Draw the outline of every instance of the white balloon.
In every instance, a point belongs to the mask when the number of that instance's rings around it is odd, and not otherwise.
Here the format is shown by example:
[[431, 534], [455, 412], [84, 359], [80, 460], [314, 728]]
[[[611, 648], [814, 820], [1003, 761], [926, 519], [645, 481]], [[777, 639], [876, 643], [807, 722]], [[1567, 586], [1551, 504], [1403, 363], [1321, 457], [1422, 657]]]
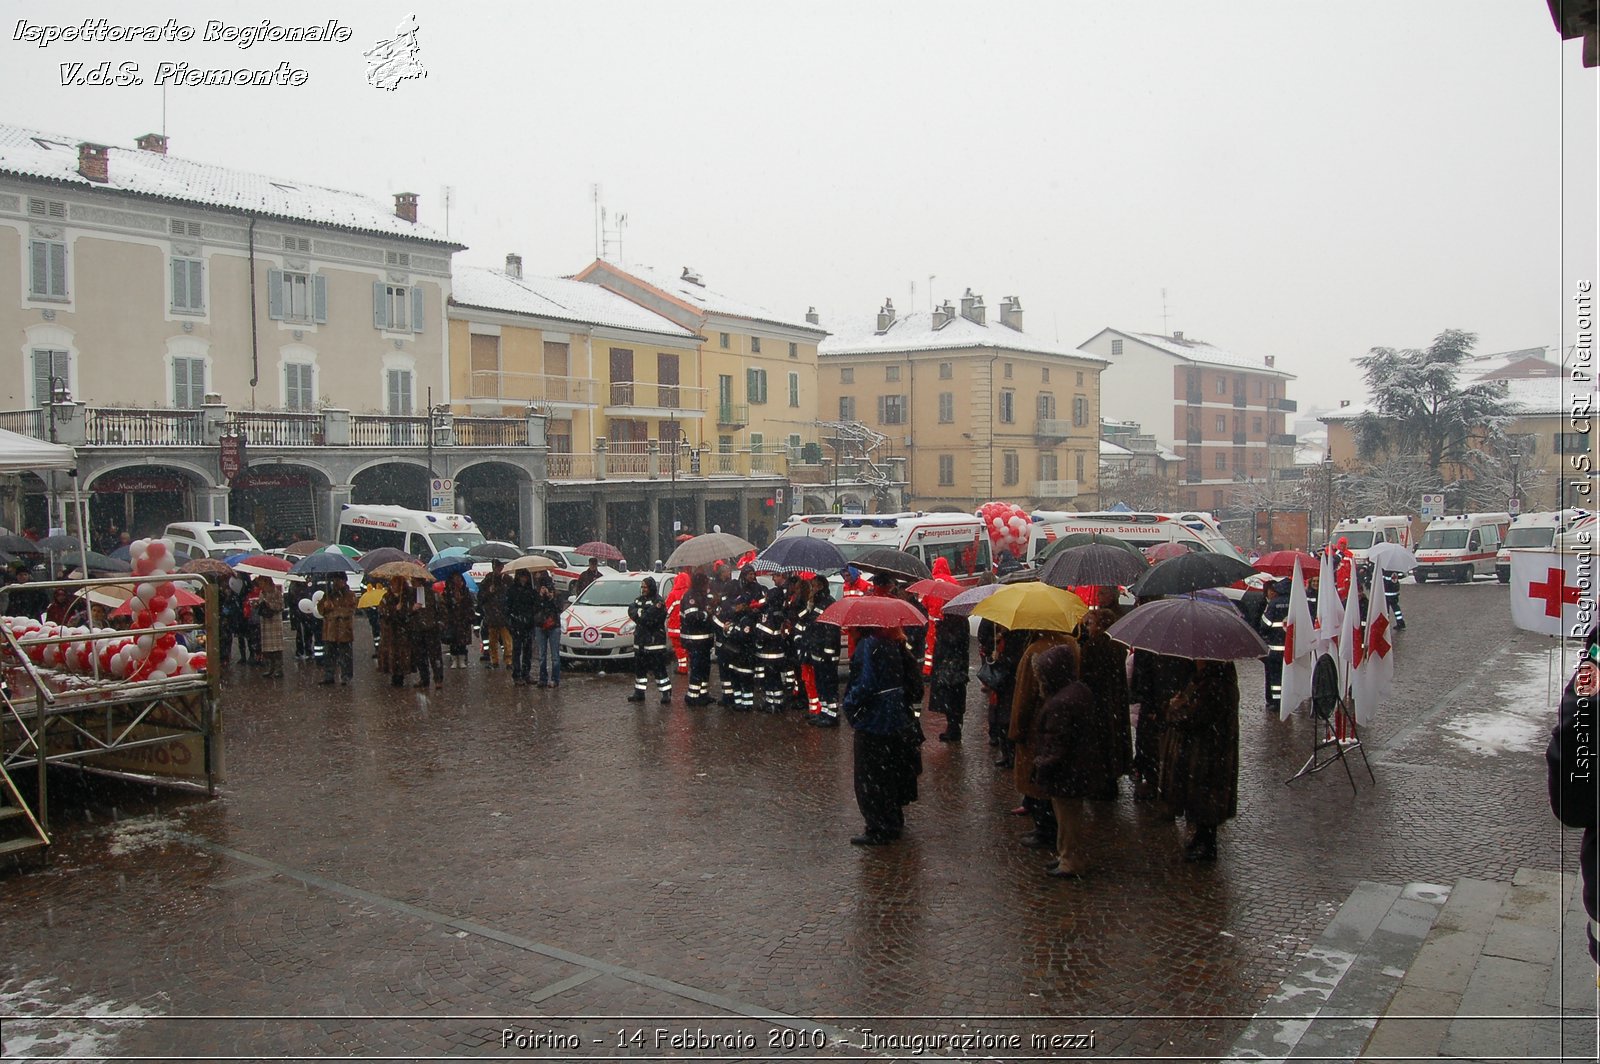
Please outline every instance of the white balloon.
[[298, 602], [297, 609], [303, 614], [309, 616], [314, 615], [314, 603], [312, 599], [302, 599]]
[[325, 595], [325, 591], [320, 589], [313, 594], [311, 602], [312, 601], [319, 604]]
[[187, 647], [180, 643], [178, 643], [168, 650], [168, 660], [175, 661], [181, 666], [187, 664], [190, 656], [190, 652]]
[[113, 676], [118, 679], [125, 678], [129, 669], [129, 660], [120, 654], [113, 657], [110, 663], [110, 670]]
[[135, 643], [138, 652], [137, 657], [142, 658], [147, 656], [153, 645], [155, 637], [151, 634], [145, 634], [137, 637]]

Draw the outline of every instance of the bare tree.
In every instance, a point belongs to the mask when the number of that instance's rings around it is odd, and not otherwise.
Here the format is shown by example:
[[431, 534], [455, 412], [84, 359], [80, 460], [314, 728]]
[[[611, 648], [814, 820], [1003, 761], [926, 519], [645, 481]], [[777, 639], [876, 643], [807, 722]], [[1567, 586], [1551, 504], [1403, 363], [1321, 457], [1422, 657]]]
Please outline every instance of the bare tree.
[[1385, 458], [1348, 474], [1343, 485], [1343, 500], [1351, 509], [1351, 513], [1336, 516], [1407, 514], [1417, 513], [1423, 493], [1439, 491], [1439, 479], [1422, 458], [1413, 455]]
[[1143, 471], [1129, 465], [1116, 470], [1106, 469], [1101, 472], [1100, 495], [1104, 507], [1120, 502], [1137, 511], [1167, 512], [1181, 508], [1178, 486], [1169, 478], [1160, 474]]

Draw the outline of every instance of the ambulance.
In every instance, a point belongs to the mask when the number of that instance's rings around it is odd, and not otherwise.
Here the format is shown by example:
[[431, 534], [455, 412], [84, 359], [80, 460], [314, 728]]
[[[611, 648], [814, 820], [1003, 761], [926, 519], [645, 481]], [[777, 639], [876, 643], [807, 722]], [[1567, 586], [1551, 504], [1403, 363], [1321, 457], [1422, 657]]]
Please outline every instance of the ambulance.
[[1416, 540], [1410, 518], [1402, 515], [1383, 515], [1341, 520], [1335, 526], [1329, 537], [1330, 543], [1336, 543], [1343, 537], [1353, 557], [1358, 563], [1366, 560], [1367, 551], [1380, 542], [1394, 543], [1407, 549], [1414, 549]]
[[983, 521], [973, 515], [956, 513], [918, 513], [845, 516], [827, 538], [852, 562], [873, 548], [888, 547], [909, 553], [932, 568], [936, 558], [945, 559], [956, 582], [967, 587], [992, 582], [992, 564], [989, 537]]
[[345, 504], [341, 509], [337, 539], [339, 544], [353, 547], [363, 553], [382, 547], [395, 547], [426, 562], [441, 550], [456, 546], [469, 548], [484, 542], [485, 537], [469, 516], [447, 513], [434, 513], [386, 505], [361, 505]]
[[1573, 541], [1573, 534], [1584, 528], [1593, 533], [1596, 515], [1584, 509], [1569, 508], [1565, 510], [1522, 514], [1512, 523], [1497, 554], [1495, 570], [1499, 583], [1509, 583], [1510, 571], [1510, 551], [1517, 548], [1560, 551], [1564, 545]]
[[1098, 533], [1121, 540], [1143, 549], [1169, 542], [1183, 542], [1193, 550], [1215, 552], [1241, 561], [1245, 560], [1228, 540], [1211, 514], [1193, 511], [1173, 513], [1104, 511], [1088, 512], [1035, 511], [1032, 516], [1028, 563], [1035, 565], [1051, 543], [1066, 536], [1081, 533]]
[[1419, 539], [1415, 548], [1418, 564], [1411, 574], [1420, 585], [1431, 578], [1452, 578], [1457, 582], [1469, 582], [1477, 575], [1495, 574], [1497, 554], [1511, 522], [1509, 513], [1495, 513], [1472, 513], [1441, 517], [1433, 521]]

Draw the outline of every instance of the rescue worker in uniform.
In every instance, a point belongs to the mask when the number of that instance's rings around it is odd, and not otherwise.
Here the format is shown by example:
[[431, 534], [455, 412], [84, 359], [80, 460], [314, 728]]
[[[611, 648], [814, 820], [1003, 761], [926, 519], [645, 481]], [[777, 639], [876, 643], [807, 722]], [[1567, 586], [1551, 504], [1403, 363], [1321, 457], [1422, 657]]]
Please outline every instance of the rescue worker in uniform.
[[833, 602], [827, 578], [819, 575], [812, 579], [812, 590], [802, 640], [802, 676], [808, 700], [808, 723], [821, 727], [839, 727], [839, 673], [838, 666], [842, 634], [838, 626], [820, 620], [821, 615]]
[[760, 689], [764, 708], [768, 712], [781, 712], [787, 695], [787, 688], [784, 682], [789, 639], [789, 616], [785, 590], [780, 587], [773, 587], [767, 591], [756, 626], [756, 686]]
[[649, 685], [649, 676], [654, 674], [662, 705], [671, 702], [672, 683], [668, 663], [668, 648], [666, 630], [666, 607], [660, 596], [655, 578], [646, 576], [641, 582], [641, 593], [628, 608], [628, 616], [635, 626], [634, 641], [635, 686], [628, 698], [629, 702], [644, 702]]
[[690, 579], [688, 589], [678, 604], [679, 608], [681, 639], [688, 661], [688, 677], [685, 701], [686, 706], [703, 706], [711, 703], [710, 686], [711, 652], [716, 632], [709, 578], [705, 572], [695, 572]]
[[752, 600], [743, 591], [725, 601], [719, 615], [723, 620], [723, 641], [718, 651], [722, 672], [724, 703], [739, 711], [752, 711], [755, 707], [755, 672], [756, 628], [761, 599]]
[[1266, 602], [1257, 628], [1270, 651], [1263, 659], [1265, 679], [1265, 710], [1276, 715], [1280, 707], [1284, 663], [1283, 656], [1286, 644], [1285, 625], [1287, 621], [1291, 579], [1281, 579], [1265, 587]]
[[667, 634], [677, 673], [681, 675], [687, 673], [687, 652], [681, 637], [681, 600], [688, 590], [691, 578], [688, 570], [680, 570], [673, 581], [671, 589], [666, 596], [665, 601], [668, 613], [667, 624]]
[[1394, 626], [1397, 631], [1405, 629], [1405, 622], [1400, 602], [1400, 584], [1403, 574], [1398, 572], [1383, 570], [1381, 574], [1384, 592], [1389, 610], [1394, 618]]

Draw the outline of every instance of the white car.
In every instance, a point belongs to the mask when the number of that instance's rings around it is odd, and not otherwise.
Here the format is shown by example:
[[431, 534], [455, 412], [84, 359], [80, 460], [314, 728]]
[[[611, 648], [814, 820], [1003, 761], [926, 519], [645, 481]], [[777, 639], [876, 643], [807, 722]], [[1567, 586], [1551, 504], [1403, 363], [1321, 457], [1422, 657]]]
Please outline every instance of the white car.
[[628, 608], [639, 595], [641, 582], [645, 577], [654, 576], [660, 581], [660, 575], [646, 572], [617, 572], [608, 570], [584, 589], [561, 615], [560, 655], [570, 661], [594, 661], [631, 660], [634, 653], [634, 625], [628, 616]]
[[[526, 554], [547, 557], [556, 563], [557, 568], [549, 573], [558, 591], [570, 594], [572, 582], [587, 568], [590, 556], [579, 553], [573, 546], [549, 545], [535, 545], [522, 548]], [[601, 560], [602, 575], [625, 571], [623, 564]]]

